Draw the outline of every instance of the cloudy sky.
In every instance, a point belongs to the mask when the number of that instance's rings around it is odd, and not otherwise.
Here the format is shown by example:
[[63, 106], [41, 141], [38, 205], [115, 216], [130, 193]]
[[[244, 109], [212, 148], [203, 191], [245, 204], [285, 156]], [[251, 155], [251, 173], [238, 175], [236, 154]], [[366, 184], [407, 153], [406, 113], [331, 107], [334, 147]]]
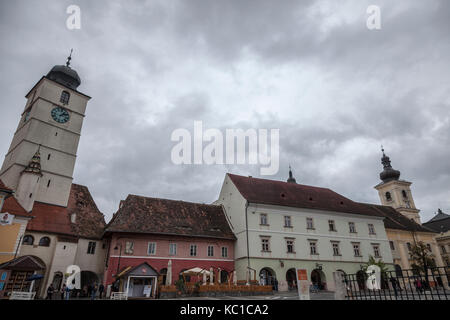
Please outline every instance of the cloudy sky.
[[[402, 178], [413, 182], [412, 191], [423, 221], [431, 218], [438, 207], [450, 213], [450, 0], [361, 1], [240, 0], [64, 1], [0, 1], [0, 93], [1, 97], [0, 153], [5, 155], [25, 104], [24, 96], [34, 84], [56, 64], [64, 64], [70, 48], [74, 49], [72, 66], [81, 77], [80, 91], [91, 96], [82, 132], [73, 182], [87, 185], [108, 221], [121, 200], [132, 194], [209, 203], [216, 200], [226, 172], [260, 177], [259, 165], [174, 165], [169, 157], [175, 143], [170, 140], [171, 133], [179, 127], [192, 131], [194, 120], [202, 120], [204, 128], [280, 129], [280, 171], [270, 179], [286, 180], [290, 163], [298, 183], [327, 187], [356, 201], [379, 203], [378, 194], [373, 187], [379, 183], [381, 143], [391, 158], [393, 167], [401, 171]], [[68, 30], [66, 8], [73, 3], [81, 8], [81, 30]], [[381, 30], [369, 30], [366, 25], [368, 5], [378, 5], [381, 10]]]

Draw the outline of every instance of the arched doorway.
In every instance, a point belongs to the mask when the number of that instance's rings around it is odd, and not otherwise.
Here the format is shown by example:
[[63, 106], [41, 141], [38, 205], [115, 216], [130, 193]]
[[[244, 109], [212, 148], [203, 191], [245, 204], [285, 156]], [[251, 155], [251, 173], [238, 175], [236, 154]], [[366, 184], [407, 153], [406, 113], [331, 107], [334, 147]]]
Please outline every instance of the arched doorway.
[[220, 279], [221, 283], [226, 283], [228, 282], [228, 278], [229, 274], [226, 270], [221, 270]]
[[81, 295], [83, 296], [87, 296], [90, 294], [89, 290], [95, 283], [99, 286], [99, 280], [98, 275], [91, 271], [81, 271], [80, 283], [81, 287]]
[[366, 284], [367, 276], [365, 272], [361, 270], [356, 273], [356, 279], [358, 284], [359, 290], [365, 290], [366, 288]]
[[311, 281], [313, 285], [314, 286], [319, 290], [326, 290], [326, 279], [325, 275], [322, 270], [316, 269], [314, 269], [311, 273]]
[[294, 268], [290, 268], [292, 269], [287, 270], [286, 275], [286, 280], [288, 285], [288, 289], [291, 290], [295, 290], [297, 289], [296, 272]]
[[264, 267], [266, 268], [261, 269], [261, 270], [259, 274], [260, 279], [260, 283], [263, 285], [273, 285], [275, 280], [276, 276], [275, 272], [270, 268]]

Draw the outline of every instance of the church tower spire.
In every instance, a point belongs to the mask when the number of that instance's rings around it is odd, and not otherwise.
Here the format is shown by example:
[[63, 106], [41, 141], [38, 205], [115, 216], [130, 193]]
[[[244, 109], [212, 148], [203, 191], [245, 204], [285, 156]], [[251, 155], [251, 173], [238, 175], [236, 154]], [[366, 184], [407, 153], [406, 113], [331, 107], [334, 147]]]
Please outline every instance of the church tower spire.
[[404, 180], [400, 180], [400, 171], [393, 169], [391, 163], [390, 158], [386, 155], [383, 146], [381, 147], [382, 155], [381, 162], [383, 166], [383, 170], [379, 175], [382, 182], [378, 184], [375, 188], [378, 192], [382, 205], [391, 206], [408, 218], [413, 220], [418, 223], [421, 224], [419, 213], [420, 211], [415, 206], [410, 187], [412, 183]]
[[65, 64], [55, 66], [35, 84], [25, 96], [27, 100], [25, 106], [22, 110], [20, 120], [0, 171], [0, 178], [8, 188], [16, 190], [16, 197], [26, 209], [30, 209], [34, 200], [52, 205], [67, 206], [72, 183], [73, 175], [82, 126], [89, 97], [77, 89], [82, 82], [77, 72], [71, 66], [72, 50]]
[[290, 164], [289, 167], [289, 178], [287, 180], [288, 183], [296, 183], [296, 179], [294, 178], [292, 172]]

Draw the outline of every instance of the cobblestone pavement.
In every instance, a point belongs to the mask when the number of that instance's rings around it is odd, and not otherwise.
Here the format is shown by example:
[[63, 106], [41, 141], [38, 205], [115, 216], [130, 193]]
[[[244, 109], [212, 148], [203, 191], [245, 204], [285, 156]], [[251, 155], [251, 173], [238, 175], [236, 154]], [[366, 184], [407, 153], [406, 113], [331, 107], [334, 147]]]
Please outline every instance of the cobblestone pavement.
[[[273, 295], [259, 296], [232, 296], [210, 297], [199, 297], [181, 298], [177, 298], [177, 300], [299, 300], [298, 294], [295, 290], [290, 292], [278, 292]], [[311, 300], [334, 300], [334, 293], [326, 291], [321, 291], [316, 293], [311, 293], [310, 296]]]

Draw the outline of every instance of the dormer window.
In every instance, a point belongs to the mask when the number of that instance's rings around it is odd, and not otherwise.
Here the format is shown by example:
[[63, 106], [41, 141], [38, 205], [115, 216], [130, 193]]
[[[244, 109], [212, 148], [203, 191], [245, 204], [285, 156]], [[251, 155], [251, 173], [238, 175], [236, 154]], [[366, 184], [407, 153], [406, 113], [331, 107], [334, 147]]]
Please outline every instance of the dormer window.
[[60, 102], [65, 105], [67, 105], [69, 102], [70, 97], [70, 93], [66, 91], [62, 91], [60, 99]]
[[386, 192], [385, 195], [387, 201], [392, 201], [391, 193], [390, 192]]

